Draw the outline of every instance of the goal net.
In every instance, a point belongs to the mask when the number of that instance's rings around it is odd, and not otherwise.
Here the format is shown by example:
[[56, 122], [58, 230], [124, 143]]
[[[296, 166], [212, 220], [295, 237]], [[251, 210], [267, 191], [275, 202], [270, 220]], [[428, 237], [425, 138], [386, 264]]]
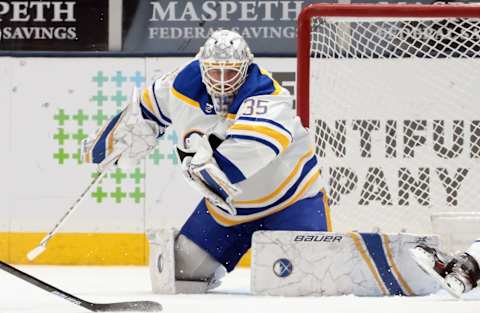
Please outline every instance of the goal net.
[[336, 231], [362, 230], [371, 231], [432, 233], [431, 215], [440, 212], [480, 212], [480, 18], [480, 7], [464, 5], [335, 5], [321, 4], [308, 7], [300, 14], [297, 80], [297, 102], [299, 115], [313, 134], [323, 176], [329, 187], [333, 226]]

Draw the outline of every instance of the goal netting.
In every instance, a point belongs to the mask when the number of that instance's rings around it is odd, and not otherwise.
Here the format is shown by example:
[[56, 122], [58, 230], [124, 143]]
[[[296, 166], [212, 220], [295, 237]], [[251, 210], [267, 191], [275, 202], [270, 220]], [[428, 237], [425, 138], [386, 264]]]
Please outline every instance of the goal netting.
[[300, 15], [298, 60], [297, 99], [299, 113], [313, 133], [323, 176], [329, 186], [333, 226], [337, 232], [347, 230], [432, 233], [431, 215], [440, 212], [480, 212], [480, 18], [480, 11], [478, 6], [390, 5], [319, 5]]

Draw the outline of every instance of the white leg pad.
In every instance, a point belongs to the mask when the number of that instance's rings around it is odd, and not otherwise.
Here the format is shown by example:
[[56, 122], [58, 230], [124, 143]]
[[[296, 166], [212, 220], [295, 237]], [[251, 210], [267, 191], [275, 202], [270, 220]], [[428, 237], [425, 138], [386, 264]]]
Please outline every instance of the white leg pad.
[[410, 253], [410, 249], [422, 242], [434, 247], [438, 247], [438, 237], [434, 236], [409, 234], [353, 233], [303, 232], [285, 231], [259, 231], [253, 235], [251, 283], [253, 294], [260, 295], [295, 296], [310, 296], [314, 295], [333, 296], [352, 294], [360, 296], [384, 296], [401, 294], [409, 296], [429, 294], [438, 291], [438, 284], [417, 266]]
[[199, 293], [205, 293], [208, 289], [208, 282], [198, 281], [177, 281], [175, 278], [175, 259], [174, 255], [175, 239], [178, 235], [178, 231], [172, 228], [168, 229], [152, 230], [147, 233], [150, 244], [150, 248], [149, 265], [152, 291], [157, 294]]

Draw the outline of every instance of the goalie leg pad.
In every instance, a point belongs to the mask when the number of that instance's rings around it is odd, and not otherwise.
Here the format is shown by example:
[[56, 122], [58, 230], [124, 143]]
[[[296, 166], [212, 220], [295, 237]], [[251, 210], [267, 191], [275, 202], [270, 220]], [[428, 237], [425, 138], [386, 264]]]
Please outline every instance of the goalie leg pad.
[[295, 296], [317, 295], [334, 296], [351, 294], [361, 296], [379, 296], [402, 295], [407, 296], [424, 295], [436, 292], [439, 288], [437, 283], [416, 266], [409, 250], [421, 242], [426, 243], [430, 246], [438, 246], [438, 237], [407, 234], [355, 233], [309, 232], [288, 231], [282, 232], [263, 231], [255, 233], [253, 238], [252, 293], [260, 295]]
[[203, 250], [184, 236], [178, 234], [178, 231], [174, 229], [162, 229], [148, 232], [150, 247], [149, 267], [152, 289], [153, 293], [162, 294], [195, 293], [203, 293], [218, 286], [220, 279], [224, 276], [225, 271], [221, 265], [217, 262]]

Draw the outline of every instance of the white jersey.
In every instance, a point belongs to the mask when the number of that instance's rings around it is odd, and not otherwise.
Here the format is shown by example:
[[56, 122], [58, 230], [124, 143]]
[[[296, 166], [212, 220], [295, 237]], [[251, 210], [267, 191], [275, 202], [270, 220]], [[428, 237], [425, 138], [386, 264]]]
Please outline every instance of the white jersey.
[[292, 108], [292, 98], [287, 90], [283, 88], [265, 71], [255, 64], [250, 65], [246, 80], [237, 93], [229, 107], [227, 116], [216, 114], [212, 100], [203, 84], [198, 60], [194, 60], [186, 66], [157, 80], [142, 91], [141, 102], [143, 117], [154, 121], [164, 129], [171, 124], [180, 136], [180, 144], [185, 150], [193, 147], [196, 138], [213, 133], [224, 139], [213, 155], [219, 167], [234, 185], [243, 191], [235, 197], [233, 203], [237, 211], [235, 216], [207, 203], [210, 213], [217, 222], [225, 226], [235, 225], [255, 220], [283, 210], [299, 200], [314, 196], [322, 189], [319, 168], [310, 137]]

